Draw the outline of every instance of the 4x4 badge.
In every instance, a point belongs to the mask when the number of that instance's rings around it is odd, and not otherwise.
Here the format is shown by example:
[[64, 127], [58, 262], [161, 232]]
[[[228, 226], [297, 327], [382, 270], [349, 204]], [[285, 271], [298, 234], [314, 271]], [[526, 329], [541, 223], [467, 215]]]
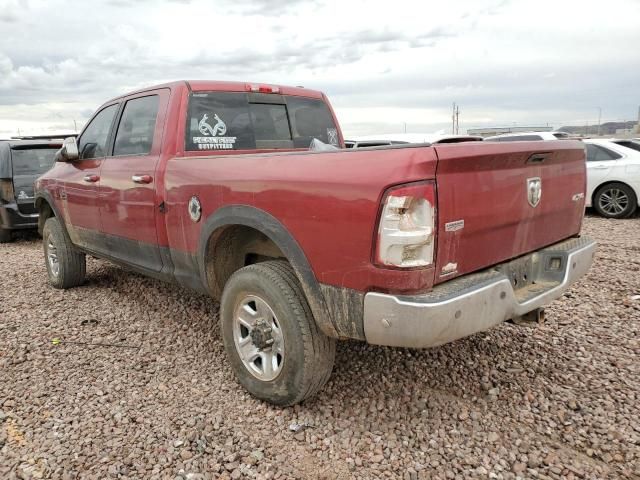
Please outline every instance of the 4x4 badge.
[[540, 177], [535, 177], [527, 179], [527, 196], [528, 202], [530, 206], [535, 208], [539, 203], [541, 198], [542, 192], [542, 186]]

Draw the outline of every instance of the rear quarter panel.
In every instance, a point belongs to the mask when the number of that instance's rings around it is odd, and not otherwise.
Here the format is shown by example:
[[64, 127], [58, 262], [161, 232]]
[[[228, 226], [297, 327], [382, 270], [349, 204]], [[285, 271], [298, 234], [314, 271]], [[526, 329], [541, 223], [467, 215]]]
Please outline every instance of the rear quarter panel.
[[269, 213], [280, 221], [302, 248], [320, 283], [359, 290], [416, 291], [430, 288], [433, 280], [432, 268], [404, 271], [377, 268], [371, 261], [380, 200], [385, 188], [394, 184], [434, 178], [436, 163], [434, 150], [429, 147], [362, 151], [350, 151], [238, 155], [232, 156], [183, 157], [169, 160], [166, 169], [168, 240], [171, 247], [194, 255], [197, 250], [202, 222], [194, 223], [188, 215], [187, 204], [193, 195], [201, 200], [204, 220], [225, 205], [250, 205]]

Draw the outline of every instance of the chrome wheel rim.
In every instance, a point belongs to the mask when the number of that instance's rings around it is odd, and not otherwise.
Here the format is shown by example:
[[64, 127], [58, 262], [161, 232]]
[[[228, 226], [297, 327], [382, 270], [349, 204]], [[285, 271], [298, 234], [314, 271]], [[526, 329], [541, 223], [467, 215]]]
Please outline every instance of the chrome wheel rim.
[[238, 303], [234, 312], [233, 323], [233, 333], [236, 350], [245, 367], [255, 377], [263, 381], [270, 381], [275, 379], [281, 372], [284, 362], [285, 349], [284, 338], [280, 324], [273, 311], [266, 301], [256, 295], [245, 295]]
[[599, 205], [602, 210], [608, 214], [617, 215], [623, 213], [628, 208], [629, 202], [629, 196], [623, 191], [617, 188], [614, 188], [603, 191], [599, 198]]
[[47, 244], [47, 259], [49, 266], [51, 272], [53, 276], [57, 277], [59, 274], [59, 263], [57, 254], [57, 250], [50, 238]]

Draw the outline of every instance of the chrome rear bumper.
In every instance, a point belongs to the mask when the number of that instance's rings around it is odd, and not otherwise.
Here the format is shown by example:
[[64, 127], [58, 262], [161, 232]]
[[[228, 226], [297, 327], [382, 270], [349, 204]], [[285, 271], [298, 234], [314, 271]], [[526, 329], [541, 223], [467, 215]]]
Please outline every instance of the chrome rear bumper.
[[372, 292], [365, 294], [364, 309], [364, 329], [367, 343], [415, 348], [425, 348], [441, 345], [486, 329], [544, 306], [562, 295], [568, 288], [588, 271], [593, 261], [596, 243], [587, 237], [566, 240], [482, 272], [464, 276], [439, 285], [427, 294], [411, 296], [398, 296]]

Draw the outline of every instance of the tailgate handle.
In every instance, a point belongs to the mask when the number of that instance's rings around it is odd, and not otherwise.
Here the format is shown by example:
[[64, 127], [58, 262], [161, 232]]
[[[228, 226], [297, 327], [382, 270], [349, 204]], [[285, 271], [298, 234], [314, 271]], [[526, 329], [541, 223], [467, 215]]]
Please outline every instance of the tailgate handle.
[[541, 163], [545, 161], [549, 155], [549, 153], [536, 153], [534, 154], [533, 154], [527, 159], [526, 164], [534, 164]]

